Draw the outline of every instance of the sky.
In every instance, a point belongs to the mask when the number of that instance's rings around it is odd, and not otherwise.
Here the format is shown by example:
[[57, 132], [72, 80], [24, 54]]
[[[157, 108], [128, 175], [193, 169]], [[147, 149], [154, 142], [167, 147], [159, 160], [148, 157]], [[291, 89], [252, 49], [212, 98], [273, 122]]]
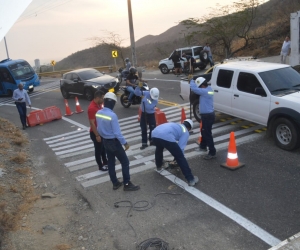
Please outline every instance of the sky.
[[[32, 0], [32, 2], [5, 36], [10, 59], [24, 59], [34, 66], [34, 59], [40, 59], [40, 64], [49, 64], [51, 60], [59, 61], [73, 53], [95, 46], [95, 42], [89, 39], [95, 37], [107, 36], [106, 31], [113, 32], [125, 40], [122, 45], [129, 46], [130, 42], [128, 15], [127, 0]], [[233, 0], [131, 0], [132, 13], [134, 30], [135, 41], [147, 35], [158, 35], [170, 28], [178, 24], [179, 21], [192, 17], [200, 17], [207, 14], [220, 3], [222, 6], [233, 3]], [[7, 58], [4, 40], [0, 41], [0, 60]], [[2, 5], [7, 0], [0, 0]]]

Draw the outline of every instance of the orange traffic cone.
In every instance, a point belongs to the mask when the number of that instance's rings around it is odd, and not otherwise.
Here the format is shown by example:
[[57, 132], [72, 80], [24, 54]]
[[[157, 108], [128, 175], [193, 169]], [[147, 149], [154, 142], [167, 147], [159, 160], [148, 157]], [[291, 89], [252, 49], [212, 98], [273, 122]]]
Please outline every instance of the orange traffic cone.
[[155, 116], [156, 122], [156, 126], [159, 126], [160, 125], [168, 122], [166, 118], [166, 116], [164, 112], [160, 110], [155, 110]]
[[140, 107], [139, 106], [138, 115], [138, 122], [140, 122], [142, 111]]
[[79, 102], [77, 97], [75, 97], [76, 109], [75, 113], [77, 114], [83, 112], [85, 111], [81, 109]]
[[221, 166], [227, 168], [231, 170], [234, 170], [241, 167], [245, 166], [245, 164], [238, 161], [238, 157], [236, 147], [234, 132], [231, 132], [230, 135], [230, 139], [229, 143], [227, 159], [226, 163], [221, 164]]
[[182, 108], [181, 113], [181, 122], [182, 124], [185, 119], [186, 121], [186, 117], [184, 108]]
[[73, 114], [73, 111], [72, 113], [68, 104], [68, 102], [65, 98], [66, 113], [65, 116], [69, 116]]
[[199, 146], [202, 141], [202, 136], [201, 132], [202, 126], [202, 122], [201, 120], [199, 124], [200, 130], [200, 132], [199, 137], [197, 141], [197, 143]]

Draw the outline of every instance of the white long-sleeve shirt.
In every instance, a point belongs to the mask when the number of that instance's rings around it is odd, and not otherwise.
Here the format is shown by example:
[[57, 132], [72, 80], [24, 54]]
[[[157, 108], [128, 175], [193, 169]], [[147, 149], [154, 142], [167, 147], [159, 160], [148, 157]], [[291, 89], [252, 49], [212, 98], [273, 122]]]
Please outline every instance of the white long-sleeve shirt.
[[[12, 98], [15, 102], [25, 102], [29, 105], [31, 105], [31, 102], [28, 94], [26, 90], [20, 90], [19, 88], [15, 90], [14, 90]], [[18, 99], [22, 98], [22, 100], [20, 100]]]

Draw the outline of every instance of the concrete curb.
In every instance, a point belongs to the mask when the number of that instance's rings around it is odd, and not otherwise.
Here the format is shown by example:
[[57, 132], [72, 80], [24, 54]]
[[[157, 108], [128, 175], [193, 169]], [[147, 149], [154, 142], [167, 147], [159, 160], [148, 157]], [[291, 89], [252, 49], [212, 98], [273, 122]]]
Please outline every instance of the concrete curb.
[[300, 232], [296, 234], [283, 241], [276, 246], [273, 247], [268, 250], [296, 250], [300, 249]]

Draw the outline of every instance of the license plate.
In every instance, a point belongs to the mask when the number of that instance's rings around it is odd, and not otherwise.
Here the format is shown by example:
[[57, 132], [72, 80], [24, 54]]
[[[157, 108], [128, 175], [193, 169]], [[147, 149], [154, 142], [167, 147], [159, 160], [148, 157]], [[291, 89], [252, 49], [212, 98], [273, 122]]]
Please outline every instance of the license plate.
[[31, 85], [30, 84], [29, 89], [32, 89], [33, 87], [33, 85]]
[[112, 88], [107, 91], [110, 92], [114, 93], [114, 88]]

